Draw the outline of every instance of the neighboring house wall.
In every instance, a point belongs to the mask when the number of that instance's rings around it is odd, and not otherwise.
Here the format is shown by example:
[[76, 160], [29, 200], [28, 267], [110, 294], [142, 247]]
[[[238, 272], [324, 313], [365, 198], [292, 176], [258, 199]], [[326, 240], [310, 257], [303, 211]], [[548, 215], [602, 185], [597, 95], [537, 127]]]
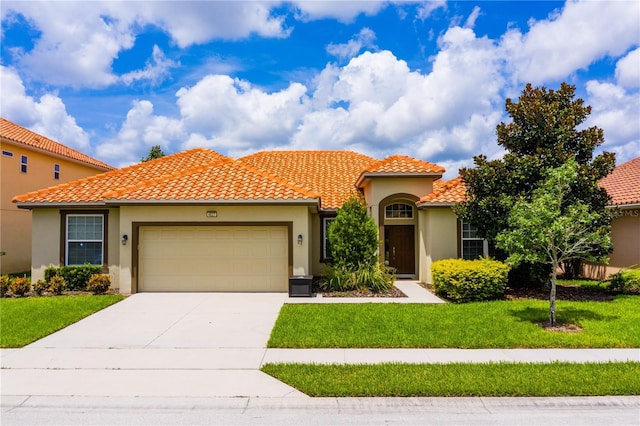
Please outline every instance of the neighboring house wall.
[[428, 208], [419, 210], [419, 225], [421, 230], [420, 237], [420, 270], [418, 279], [422, 282], [428, 283], [432, 283], [431, 272], [431, 266], [434, 261], [442, 259], [455, 258], [459, 257], [458, 241], [459, 241], [458, 221], [456, 216], [451, 207], [430, 207]]
[[[28, 271], [31, 266], [31, 248], [32, 242], [31, 211], [19, 208], [11, 201], [14, 196], [35, 190], [60, 184], [96, 174], [104, 171], [69, 160], [62, 157], [31, 149], [26, 146], [8, 141], [0, 140], [0, 146], [4, 154], [0, 155], [1, 184], [0, 243], [0, 250], [6, 254], [0, 257], [0, 269], [2, 274]], [[26, 156], [26, 164], [22, 164], [22, 156]], [[57, 171], [54, 166], [58, 165]], [[58, 179], [55, 178], [57, 172]], [[36, 244], [38, 239], [36, 234]]]
[[583, 274], [585, 277], [603, 280], [607, 279], [622, 268], [635, 266], [640, 268], [640, 207], [620, 209], [616, 216], [612, 222], [611, 236], [613, 248], [608, 265], [587, 263], [583, 264]]

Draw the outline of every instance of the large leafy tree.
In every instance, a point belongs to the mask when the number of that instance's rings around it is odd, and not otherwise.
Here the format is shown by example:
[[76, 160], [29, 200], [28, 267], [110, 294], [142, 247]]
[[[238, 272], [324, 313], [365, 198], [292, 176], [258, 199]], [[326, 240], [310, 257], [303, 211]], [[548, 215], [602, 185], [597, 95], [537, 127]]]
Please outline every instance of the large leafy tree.
[[496, 239], [498, 246], [510, 254], [506, 261], [511, 266], [517, 266], [524, 262], [549, 264], [551, 271], [550, 309], [550, 323], [553, 327], [556, 322], [556, 278], [558, 269], [563, 262], [579, 259], [585, 259], [593, 261], [607, 261], [603, 254], [611, 249], [610, 226], [603, 223], [601, 219], [604, 213], [594, 211], [583, 201], [567, 202], [572, 196], [572, 185], [578, 179], [579, 167], [575, 160], [569, 160], [558, 168], [548, 171], [548, 176], [538, 188], [533, 190], [530, 201], [522, 196], [517, 199], [508, 217], [509, 228], [499, 233]]
[[[489, 161], [483, 154], [474, 158], [475, 167], [462, 169], [460, 172], [467, 189], [467, 201], [459, 204], [456, 209], [458, 216], [478, 227], [481, 236], [493, 242], [500, 232], [510, 228], [508, 221], [509, 214], [518, 198], [530, 200], [534, 190], [540, 186], [551, 169], [559, 167], [571, 159], [577, 163], [577, 173], [564, 200], [563, 210], [579, 201], [588, 207], [589, 212], [601, 212], [610, 200], [607, 193], [597, 185], [598, 181], [610, 173], [616, 164], [614, 154], [605, 152], [594, 158], [594, 150], [604, 142], [604, 131], [597, 127], [581, 128], [591, 111], [591, 106], [585, 106], [583, 100], [575, 97], [575, 86], [563, 83], [559, 90], [548, 90], [544, 87], [533, 87], [528, 83], [517, 101], [506, 99], [506, 111], [511, 118], [509, 123], [500, 123], [497, 127], [497, 143], [507, 151], [502, 159]], [[598, 219], [600, 225], [610, 225], [610, 217], [602, 215]], [[606, 248], [594, 247], [592, 255], [603, 255]]]
[[141, 157], [141, 162], [145, 162], [165, 156], [165, 154], [162, 150], [160, 145], [155, 145], [153, 146], [152, 146], [147, 156], [142, 158]]

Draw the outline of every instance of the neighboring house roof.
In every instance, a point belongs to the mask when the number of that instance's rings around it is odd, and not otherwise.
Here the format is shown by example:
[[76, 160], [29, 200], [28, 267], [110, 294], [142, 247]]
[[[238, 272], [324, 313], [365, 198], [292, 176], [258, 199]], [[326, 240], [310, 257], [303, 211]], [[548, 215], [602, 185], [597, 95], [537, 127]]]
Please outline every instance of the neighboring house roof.
[[321, 194], [321, 207], [325, 209], [337, 209], [356, 189], [355, 183], [362, 170], [378, 160], [371, 157], [349, 151], [264, 151], [240, 158], [239, 161], [284, 179], [299, 187], [304, 188], [313, 193]]
[[114, 167], [46, 137], [18, 125], [4, 118], [0, 118], [0, 137], [8, 142], [27, 147], [39, 151], [88, 165], [103, 170], [113, 170]]
[[620, 206], [629, 205], [640, 204], [640, 156], [616, 167], [611, 174], [607, 176], [600, 181], [600, 186], [605, 189], [612, 199], [612, 205], [616, 205]]
[[197, 148], [135, 165], [15, 197], [14, 201], [28, 206], [73, 204], [84, 205], [103, 205], [109, 203], [128, 203], [143, 202], [151, 200], [181, 202], [215, 200], [315, 200], [319, 198], [317, 194], [294, 185], [233, 159], [203, 148]]
[[466, 200], [466, 187], [461, 177], [460, 176], [448, 181], [443, 181], [439, 180], [434, 182], [433, 188], [433, 192], [423, 197], [419, 200], [418, 205], [453, 205]]

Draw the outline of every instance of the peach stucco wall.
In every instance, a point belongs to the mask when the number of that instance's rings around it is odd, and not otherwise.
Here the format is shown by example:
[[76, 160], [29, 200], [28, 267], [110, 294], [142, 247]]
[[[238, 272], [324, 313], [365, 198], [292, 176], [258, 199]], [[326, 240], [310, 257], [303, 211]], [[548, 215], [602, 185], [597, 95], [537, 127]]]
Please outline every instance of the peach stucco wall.
[[[18, 208], [11, 200], [15, 196], [36, 190], [41, 189], [103, 172], [103, 170], [74, 162], [63, 158], [32, 150], [27, 147], [2, 140], [0, 140], [0, 146], [3, 151], [11, 152], [13, 156], [0, 155], [0, 177], [1, 181], [0, 196], [0, 251], [5, 253], [0, 259], [0, 269], [2, 274], [26, 271], [30, 269], [31, 263], [31, 255], [32, 233], [31, 224], [32, 216], [31, 211]], [[21, 168], [21, 155], [27, 155], [27, 173], [22, 173]], [[54, 164], [60, 164], [60, 176], [58, 180], [54, 179]]]

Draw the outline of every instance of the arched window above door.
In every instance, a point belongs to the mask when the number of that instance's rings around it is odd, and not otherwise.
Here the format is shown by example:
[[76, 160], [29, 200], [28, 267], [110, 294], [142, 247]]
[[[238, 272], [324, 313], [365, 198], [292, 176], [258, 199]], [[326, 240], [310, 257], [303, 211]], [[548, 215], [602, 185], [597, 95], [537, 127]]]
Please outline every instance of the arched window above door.
[[393, 203], [385, 207], [385, 219], [412, 219], [414, 216], [414, 208], [412, 205], [404, 203]]

